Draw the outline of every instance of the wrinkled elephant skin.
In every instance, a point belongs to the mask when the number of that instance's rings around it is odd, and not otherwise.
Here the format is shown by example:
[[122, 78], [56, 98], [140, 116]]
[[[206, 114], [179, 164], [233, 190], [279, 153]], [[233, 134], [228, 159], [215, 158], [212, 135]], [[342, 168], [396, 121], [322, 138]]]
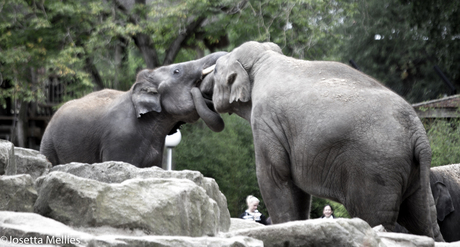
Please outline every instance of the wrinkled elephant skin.
[[250, 122], [253, 133], [258, 183], [266, 206], [274, 223], [306, 219], [309, 215], [311, 195], [330, 199], [344, 204], [351, 216], [362, 218], [372, 226], [381, 225], [392, 231], [397, 221], [412, 233], [431, 237], [439, 241], [443, 241], [436, 220], [435, 206], [429, 183], [429, 172], [431, 160], [431, 151], [424, 127], [410, 104], [372, 78], [346, 65], [335, 62], [297, 60], [283, 55], [280, 48], [274, 43], [246, 42], [218, 60], [213, 74], [214, 83], [212, 100], [218, 113], [236, 113]]
[[448, 165], [431, 168], [430, 179], [431, 187], [436, 204], [438, 224], [445, 241], [450, 242], [460, 241], [460, 164], [455, 164], [453, 165]]
[[108, 161], [124, 161], [139, 167], [161, 166], [165, 139], [166, 135], [174, 133], [181, 124], [187, 122], [191, 123], [197, 121], [202, 113], [206, 124], [216, 130], [223, 129], [223, 122], [205, 110], [197, 111], [196, 102], [201, 109], [205, 102], [199, 102], [199, 98], [193, 98], [191, 92], [193, 88], [198, 90], [197, 86], [203, 78], [203, 70], [214, 65], [217, 59], [227, 53], [217, 52], [197, 60], [160, 67], [154, 70], [147, 69], [138, 73], [136, 80], [130, 90], [125, 92], [107, 89], [89, 94], [79, 99], [67, 102], [55, 113], [46, 129], [41, 143], [40, 152], [45, 155], [53, 165], [64, 164], [72, 162], [92, 163]]

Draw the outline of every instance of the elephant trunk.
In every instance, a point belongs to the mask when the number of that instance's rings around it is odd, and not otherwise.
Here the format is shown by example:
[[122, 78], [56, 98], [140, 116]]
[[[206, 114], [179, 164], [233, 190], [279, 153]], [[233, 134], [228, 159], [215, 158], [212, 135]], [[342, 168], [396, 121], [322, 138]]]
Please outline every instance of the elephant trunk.
[[191, 93], [194, 101], [195, 107], [199, 115], [210, 129], [215, 132], [219, 132], [223, 130], [225, 126], [223, 120], [218, 113], [211, 110], [207, 105], [204, 98], [203, 97], [199, 88], [195, 87], [191, 89]]

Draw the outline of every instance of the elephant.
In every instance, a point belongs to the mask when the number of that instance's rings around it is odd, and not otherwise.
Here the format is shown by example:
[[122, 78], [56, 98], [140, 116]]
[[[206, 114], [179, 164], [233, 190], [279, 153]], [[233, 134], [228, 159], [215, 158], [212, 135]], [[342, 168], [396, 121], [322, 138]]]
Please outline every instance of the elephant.
[[436, 220], [435, 206], [429, 183], [429, 175], [431, 160], [431, 151], [424, 127], [414, 110], [404, 99], [369, 76], [342, 63], [329, 61], [307, 61], [285, 56], [278, 45], [270, 42], [261, 43], [250, 40], [218, 59], [211, 77], [206, 77], [199, 87], [204, 98], [211, 98], [217, 113], [236, 114], [249, 122], [252, 129], [256, 163], [256, 174], [263, 199], [273, 223], [309, 219], [311, 196], [326, 198], [343, 204], [351, 216], [361, 218], [373, 226], [382, 224], [386, 229], [393, 230], [397, 221], [414, 234], [429, 236], [437, 241], [443, 241]]
[[440, 166], [431, 168], [430, 179], [431, 188], [436, 205], [437, 213], [437, 218], [441, 233], [445, 241], [448, 242], [460, 241], [460, 164], [453, 164], [451, 165]]
[[212, 107], [212, 103], [206, 100], [199, 94], [191, 94], [193, 88], [199, 91], [198, 87], [206, 73], [211, 72], [208, 68], [215, 64], [217, 59], [227, 52], [216, 52], [196, 60], [164, 66], [154, 69], [144, 69], [137, 74], [135, 82], [128, 91], [122, 91], [107, 89], [91, 93], [81, 98], [67, 102], [60, 107], [53, 116], [46, 128], [40, 146], [40, 153], [46, 156], [53, 165], [64, 164], [72, 162], [93, 163], [108, 161], [122, 161], [141, 167], [161, 166], [166, 135], [175, 133], [182, 123], [193, 123], [201, 117], [206, 124], [214, 131], [221, 131], [224, 127], [224, 123], [218, 114], [207, 106]]

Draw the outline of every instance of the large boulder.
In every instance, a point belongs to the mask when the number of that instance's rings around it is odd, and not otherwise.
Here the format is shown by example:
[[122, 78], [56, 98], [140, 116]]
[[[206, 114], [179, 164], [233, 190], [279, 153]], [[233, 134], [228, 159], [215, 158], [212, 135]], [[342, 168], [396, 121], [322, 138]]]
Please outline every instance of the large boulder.
[[33, 212], [34, 204], [37, 197], [37, 193], [34, 188], [34, 183], [30, 175], [26, 174], [19, 174], [21, 175], [5, 176], [0, 176], [0, 210], [8, 211], [27, 212]]
[[319, 219], [289, 222], [261, 227], [246, 229], [230, 232], [225, 235], [229, 237], [236, 236], [246, 236], [258, 239], [263, 241], [265, 247], [277, 247], [288, 246], [292, 247], [323, 246], [359, 246], [380, 247], [385, 246], [372, 228], [364, 221], [355, 217], [354, 219], [343, 219], [329, 220]]
[[[106, 227], [102, 227], [96, 231], [92, 228], [79, 228], [75, 229], [55, 220], [32, 213], [21, 213], [0, 211], [0, 246], [68, 246], [109, 247], [139, 247], [152, 246], [175, 247], [200, 247], [204, 246], [223, 247], [263, 247], [262, 241], [247, 237], [239, 236], [230, 238], [220, 237], [194, 237], [172, 236], [148, 236], [144, 233], [133, 234], [133, 230]], [[89, 229], [91, 229], [91, 232], [84, 232]]]
[[68, 173], [58, 172], [53, 172], [40, 178], [36, 181], [40, 186], [37, 200], [35, 204], [35, 212], [73, 226], [100, 226], [104, 225], [123, 228], [137, 228], [142, 229], [152, 235], [201, 236], [205, 235], [212, 236], [218, 232], [219, 209], [216, 202], [208, 197], [204, 189], [187, 179], [165, 179], [157, 178], [141, 179], [137, 178], [127, 180], [121, 183], [110, 184], [90, 179], [78, 177]]
[[173, 237], [159, 236], [131, 237], [123, 236], [101, 236], [91, 241], [89, 246], [106, 247], [114, 246], [119, 247], [134, 247], [138, 246], [141, 247], [150, 246], [173, 247], [245, 247], [264, 247], [263, 242], [259, 240], [242, 236], [237, 236], [229, 238], [221, 237], [196, 237], [198, 238], [175, 236]]
[[383, 243], [387, 246], [411, 247], [431, 247], [435, 246], [435, 243], [433, 239], [426, 236], [421, 236], [417, 235], [407, 234], [388, 232], [377, 232], [377, 235], [381, 238]]
[[239, 230], [252, 228], [261, 227], [265, 227], [265, 225], [261, 224], [251, 220], [246, 220], [239, 218], [231, 218], [231, 225], [229, 231], [229, 232], [233, 231], [237, 231]]
[[37, 150], [15, 147], [14, 149], [14, 153], [16, 164], [16, 169], [17, 174], [29, 174], [34, 180], [39, 177], [48, 173], [52, 166], [52, 164], [48, 161], [44, 155], [40, 154]]
[[24, 213], [0, 211], [0, 231], [2, 239], [1, 246], [10, 246], [5, 244], [6, 243], [18, 244], [23, 245], [27, 244], [31, 246], [51, 245], [56, 246], [83, 246], [92, 239], [91, 235], [73, 230], [72, 228], [54, 220], [32, 213]]
[[136, 178], [146, 179], [149, 178], [168, 178], [187, 179], [193, 182], [200, 187], [204, 188], [209, 197], [215, 201], [220, 209], [218, 230], [224, 232], [228, 231], [230, 224], [230, 214], [227, 205], [227, 201], [225, 196], [220, 190], [218, 185], [214, 179], [205, 177], [199, 171], [182, 170], [184, 171], [167, 171], [157, 167], [143, 168], [139, 168], [124, 162], [109, 161], [107, 162], [95, 164], [73, 163], [53, 167], [49, 172], [56, 171], [69, 173], [76, 176], [95, 180], [107, 183], [120, 183], [126, 180]]
[[10, 142], [5, 140], [0, 139], [0, 175], [15, 175], [16, 173], [16, 163], [14, 157], [14, 147], [13, 143]]

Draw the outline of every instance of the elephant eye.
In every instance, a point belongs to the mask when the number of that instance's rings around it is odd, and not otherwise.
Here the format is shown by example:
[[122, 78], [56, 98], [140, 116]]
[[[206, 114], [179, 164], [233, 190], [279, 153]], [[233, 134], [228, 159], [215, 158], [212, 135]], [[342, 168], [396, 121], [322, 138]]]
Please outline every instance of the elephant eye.
[[175, 69], [173, 72], [173, 74], [179, 74], [180, 72], [180, 70], [179, 69]]

